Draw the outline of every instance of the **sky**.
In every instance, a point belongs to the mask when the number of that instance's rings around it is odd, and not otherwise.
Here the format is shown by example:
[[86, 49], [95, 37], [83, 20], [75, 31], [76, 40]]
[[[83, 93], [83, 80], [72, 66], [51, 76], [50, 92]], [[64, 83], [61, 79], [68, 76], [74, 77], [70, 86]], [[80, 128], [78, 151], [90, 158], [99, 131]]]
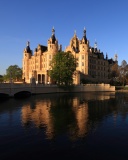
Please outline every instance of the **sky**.
[[63, 50], [69, 45], [70, 41], [74, 34], [75, 30], [77, 35], [78, 39], [82, 39], [84, 27], [86, 30], [86, 35], [91, 47], [94, 47], [95, 40], [97, 42], [97, 46], [100, 51], [104, 53], [104, 57], [107, 53], [109, 59], [114, 57], [116, 53], [118, 57], [118, 64], [121, 65], [121, 63], [124, 59], [128, 64], [128, 4], [128, 0], [0, 0], [0, 75], [6, 74], [6, 69], [11, 65], [18, 65], [21, 69], [22, 67], [23, 51], [27, 44], [27, 41], [30, 41], [30, 48], [34, 51], [38, 44], [45, 45], [47, 46], [47, 40], [51, 37], [52, 31], [53, 26], [55, 30], [55, 35], [58, 40], [58, 43], [62, 45]]

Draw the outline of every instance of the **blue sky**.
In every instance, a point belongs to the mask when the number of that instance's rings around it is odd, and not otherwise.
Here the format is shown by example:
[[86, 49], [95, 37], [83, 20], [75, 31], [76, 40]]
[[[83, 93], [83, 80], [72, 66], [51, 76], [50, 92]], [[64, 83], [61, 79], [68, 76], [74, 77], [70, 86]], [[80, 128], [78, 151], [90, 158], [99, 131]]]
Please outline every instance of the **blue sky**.
[[65, 46], [68, 46], [70, 41], [74, 34], [74, 30], [76, 30], [76, 33], [79, 39], [81, 39], [83, 35], [83, 30], [85, 26], [87, 38], [90, 42], [90, 46], [94, 46], [95, 39], [98, 45], [98, 49], [104, 53], [104, 55], [108, 54], [108, 58], [113, 58], [116, 53], [118, 56], [118, 64], [120, 65], [123, 60], [127, 60], [125, 61], [128, 62], [128, 10], [128, 0], [63, 0], [65, 1], [57, 0], [0, 0], [0, 74], [5, 74], [7, 68], [11, 65], [17, 65], [22, 68], [23, 51], [26, 46], [26, 43], [29, 39], [31, 49], [34, 51], [38, 44], [47, 45], [47, 40], [50, 38], [53, 25], [55, 29], [55, 34], [59, 44], [63, 44], [62, 45], [64, 51]]

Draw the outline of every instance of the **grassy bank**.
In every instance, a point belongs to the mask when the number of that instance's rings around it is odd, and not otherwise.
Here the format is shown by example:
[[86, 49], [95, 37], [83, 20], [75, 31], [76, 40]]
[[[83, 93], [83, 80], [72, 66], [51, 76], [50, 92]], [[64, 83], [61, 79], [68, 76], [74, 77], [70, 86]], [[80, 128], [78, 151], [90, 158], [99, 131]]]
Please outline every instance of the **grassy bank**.
[[115, 86], [115, 90], [118, 90], [116, 91], [121, 90], [128, 91], [128, 86]]

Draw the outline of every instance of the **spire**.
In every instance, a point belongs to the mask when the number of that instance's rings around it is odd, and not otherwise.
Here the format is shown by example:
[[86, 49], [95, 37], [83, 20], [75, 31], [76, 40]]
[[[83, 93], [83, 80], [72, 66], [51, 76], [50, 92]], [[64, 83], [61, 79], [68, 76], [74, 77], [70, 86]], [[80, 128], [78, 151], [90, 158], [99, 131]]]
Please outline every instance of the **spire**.
[[118, 55], [116, 53], [114, 56], [114, 60], [117, 61]]
[[27, 46], [30, 46], [30, 42], [28, 40], [27, 42]]
[[53, 25], [52, 31], [52, 35], [55, 35], [55, 30]]
[[27, 53], [31, 53], [30, 44], [29, 40], [28, 42], [27, 40], [27, 45], [26, 49]]
[[84, 36], [86, 36], [86, 30], [84, 26], [84, 30], [83, 33], [84, 31]]
[[108, 60], [108, 54], [106, 52], [106, 60]]
[[84, 40], [85, 44], [87, 43], [86, 32], [86, 30], [84, 26], [83, 36], [82, 40]]
[[55, 30], [53, 26], [52, 30], [52, 34], [51, 38], [52, 40], [52, 44], [55, 44], [56, 39], [55, 36]]
[[97, 43], [95, 39], [94, 48], [95, 49], [97, 49]]
[[76, 35], [76, 30], [74, 30], [74, 37], [78, 37]]

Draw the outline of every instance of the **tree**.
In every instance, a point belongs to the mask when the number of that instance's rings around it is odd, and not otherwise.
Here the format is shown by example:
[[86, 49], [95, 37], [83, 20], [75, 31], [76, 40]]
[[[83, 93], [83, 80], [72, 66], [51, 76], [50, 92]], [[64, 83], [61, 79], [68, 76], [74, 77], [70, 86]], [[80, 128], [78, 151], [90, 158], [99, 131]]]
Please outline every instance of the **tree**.
[[72, 85], [73, 81], [73, 76], [74, 72], [76, 69], [76, 60], [73, 55], [69, 52], [59, 52], [55, 54], [51, 62], [50, 67], [51, 65], [51, 69], [49, 73], [49, 74], [52, 80], [54, 80], [58, 85], [62, 85], [67, 86]]
[[124, 60], [123, 60], [120, 67], [119, 72], [120, 70], [120, 80], [122, 83], [124, 87], [126, 80], [127, 75], [126, 77], [126, 75], [128, 74], [128, 65], [126, 61]]
[[0, 75], [0, 81], [1, 83], [5, 80], [3, 80], [3, 77], [4, 76]]
[[22, 69], [17, 65], [13, 65], [9, 66], [6, 70], [6, 75], [5, 73], [4, 78], [7, 82], [8, 81], [11, 79], [14, 81], [17, 81], [22, 79]]
[[116, 63], [111, 67], [111, 71], [110, 76], [113, 77], [118, 77], [119, 75], [118, 64]]
[[110, 84], [115, 85], [119, 85], [120, 84], [119, 81], [119, 67], [117, 63], [115, 63], [111, 68], [110, 77], [111, 81], [110, 79]]

